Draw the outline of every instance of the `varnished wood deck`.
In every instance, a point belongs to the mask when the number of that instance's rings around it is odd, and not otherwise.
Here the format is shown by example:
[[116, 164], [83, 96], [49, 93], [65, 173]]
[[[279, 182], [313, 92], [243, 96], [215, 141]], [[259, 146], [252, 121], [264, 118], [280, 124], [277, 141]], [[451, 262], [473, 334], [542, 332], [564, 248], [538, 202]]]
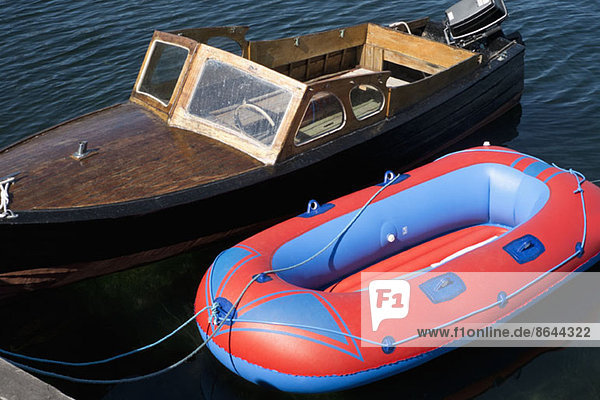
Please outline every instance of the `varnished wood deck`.
[[[79, 118], [46, 131], [0, 153], [0, 177], [18, 172], [17, 180], [10, 188], [11, 199], [10, 208], [16, 210], [52, 209], [101, 205], [157, 196], [193, 187], [258, 168], [263, 164], [249, 156], [205, 136], [168, 127], [155, 115], [132, 103], [125, 103]], [[95, 154], [78, 162], [70, 156], [76, 151], [80, 140], [88, 140], [88, 149], [95, 150]]]

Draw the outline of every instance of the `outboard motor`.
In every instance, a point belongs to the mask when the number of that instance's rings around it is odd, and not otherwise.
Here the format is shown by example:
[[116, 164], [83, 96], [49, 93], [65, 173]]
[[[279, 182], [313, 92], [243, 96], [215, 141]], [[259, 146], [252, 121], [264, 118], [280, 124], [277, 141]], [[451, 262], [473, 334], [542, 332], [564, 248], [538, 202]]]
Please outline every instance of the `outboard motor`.
[[446, 19], [444, 22], [444, 33], [448, 44], [456, 44], [461, 46], [465, 46], [473, 42], [489, 36], [501, 29], [500, 24], [505, 20], [508, 15], [507, 9], [503, 0], [462, 0], [446, 10]]

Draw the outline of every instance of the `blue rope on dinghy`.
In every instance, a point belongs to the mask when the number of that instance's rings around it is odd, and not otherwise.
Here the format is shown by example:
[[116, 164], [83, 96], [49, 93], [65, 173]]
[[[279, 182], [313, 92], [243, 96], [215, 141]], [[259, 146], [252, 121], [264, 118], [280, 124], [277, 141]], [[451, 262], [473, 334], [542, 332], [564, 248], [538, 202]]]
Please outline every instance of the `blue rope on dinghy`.
[[340, 237], [344, 235], [364, 211], [380, 193], [395, 182], [403, 174], [398, 174], [391, 179], [386, 179], [385, 183], [358, 211], [349, 223], [322, 249], [304, 261], [288, 267], [266, 271], [253, 277], [244, 288], [233, 305], [223, 317], [217, 316], [217, 307], [206, 307], [196, 313], [183, 324], [161, 339], [149, 345], [115, 356], [101, 360], [89, 362], [67, 362], [34, 357], [27, 356], [0, 349], [1, 354], [32, 361], [50, 364], [70, 366], [88, 366], [102, 364], [149, 349], [163, 342], [196, 318], [199, 314], [209, 309], [209, 321], [218, 323], [211, 334], [195, 349], [185, 357], [173, 364], [160, 370], [148, 374], [127, 378], [108, 380], [91, 379], [79, 378], [40, 369], [7, 359], [6, 360], [19, 368], [48, 377], [61, 379], [77, 383], [100, 384], [114, 384], [134, 382], [154, 377], [171, 370], [184, 363], [200, 351], [220, 330], [225, 323], [232, 320], [231, 316], [238, 306], [241, 299], [252, 283], [268, 274], [277, 273], [296, 268], [313, 260], [334, 244]]
[[[7, 360], [18, 367], [38, 374], [79, 383], [102, 384], [112, 384], [133, 382], [154, 377], [175, 368], [188, 360], [204, 347], [220, 330], [227, 321], [234, 321], [295, 327], [320, 331], [347, 337], [384, 348], [395, 347], [399, 345], [416, 339], [421, 336], [416, 335], [390, 343], [386, 343], [374, 341], [348, 333], [300, 324], [282, 323], [271, 321], [246, 320], [238, 318], [230, 318], [236, 309], [243, 296], [254, 282], [265, 275], [287, 271], [301, 266], [313, 260], [334, 244], [339, 238], [345, 234], [364, 211], [381, 192], [396, 181], [402, 175], [398, 174], [383, 185], [358, 211], [346, 226], [327, 245], [312, 256], [303, 261], [288, 267], [268, 270], [254, 276], [243, 289], [233, 305], [223, 317], [216, 317], [217, 307], [205, 307], [171, 333], [152, 344], [120, 355], [97, 361], [84, 363], [70, 363], [25, 356], [1, 350], [0, 353], [33, 361], [72, 366], [94, 365], [111, 361], [154, 347], [170, 337], [194, 319], [201, 313], [209, 309], [209, 320], [214, 322], [213, 332], [195, 349], [185, 357], [170, 366], [155, 372], [144, 375], [128, 378], [108, 380], [99, 380], [78, 378], [46, 371], [15, 362], [11, 360]], [[581, 185], [586, 179], [584, 175], [571, 169], [566, 170], [553, 164], [553, 166], [567, 173], [573, 174], [577, 181], [577, 188], [573, 194], [580, 194], [581, 200], [584, 225], [582, 239], [576, 246], [575, 252], [557, 265], [539, 276], [535, 279], [508, 295], [503, 292], [499, 294], [498, 301], [434, 328], [439, 330], [497, 306], [503, 307], [509, 299], [519, 294], [574, 258], [582, 255], [585, 245], [587, 230], [587, 219], [584, 196]], [[485, 151], [515, 154], [521, 154], [516, 152], [492, 149], [482, 149], [480, 150], [465, 150], [456, 153], [466, 152]], [[537, 160], [544, 162], [534, 157], [530, 157]]]

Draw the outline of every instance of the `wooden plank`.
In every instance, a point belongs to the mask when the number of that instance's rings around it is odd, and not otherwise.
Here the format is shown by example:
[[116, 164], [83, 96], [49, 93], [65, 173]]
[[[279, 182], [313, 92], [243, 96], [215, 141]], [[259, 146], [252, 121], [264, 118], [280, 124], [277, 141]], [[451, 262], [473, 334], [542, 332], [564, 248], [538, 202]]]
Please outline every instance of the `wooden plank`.
[[342, 51], [341, 56], [340, 63], [338, 67], [339, 70], [344, 70], [344, 62], [346, 54], [346, 50], [345, 47]]
[[375, 71], [382, 71], [383, 69], [384, 49], [383, 49], [379, 47], [374, 47], [373, 50], [373, 56], [372, 67], [371, 69]]
[[415, 58], [395, 51], [385, 50], [379, 48], [383, 53], [383, 60], [386, 61], [401, 65], [420, 71], [433, 75], [446, 69], [445, 67], [428, 62], [421, 59]]
[[331, 53], [327, 53], [324, 57], [323, 69], [321, 75], [323, 75], [327, 74], [327, 70], [328, 62], [330, 54]]
[[328, 53], [328, 58], [326, 68], [325, 75], [327, 75], [339, 72], [339, 65], [341, 64], [341, 60], [342, 52], [340, 51], [336, 51], [338, 52]]
[[[130, 98], [140, 104], [145, 104], [147, 108], [152, 109], [160, 117], [170, 114], [175, 104], [180, 93], [186, 78], [198, 44], [193, 40], [186, 37], [176, 35], [164, 32], [155, 31], [146, 53], [141, 67], [138, 73]], [[163, 41], [168, 43], [172, 43], [185, 48], [189, 51], [180, 75], [169, 102], [166, 106], [156, 99], [149, 95], [137, 91], [146, 68], [149, 63], [154, 41]]]
[[273, 68], [290, 63], [308, 59], [316, 56], [320, 56], [337, 51], [362, 45], [365, 41], [367, 26], [365, 23], [357, 26], [327, 31], [301, 36], [282, 39], [266, 41], [256, 41], [250, 42], [251, 54], [252, 60], [268, 67]]
[[369, 24], [366, 40], [368, 44], [401, 53], [407, 56], [427, 62], [433, 65], [437, 65], [448, 68], [461, 62], [473, 56], [471, 52], [417, 36], [410, 35], [389, 28], [385, 28], [374, 24]]
[[406, 85], [395, 87], [390, 89], [390, 99], [389, 103], [388, 116], [394, 115], [408, 106], [417, 102], [449, 85], [474, 70], [479, 66], [479, 57], [474, 56], [453, 67], [445, 70], [421, 80]]
[[373, 67], [373, 46], [369, 44], [365, 44], [367, 45], [364, 45], [363, 50], [360, 61], [360, 65], [365, 68], [368, 69], [373, 70], [372, 65]]
[[[109, 108], [71, 121], [46, 131], [0, 153], [0, 170], [8, 172], [20, 172], [15, 183], [10, 188], [11, 208], [15, 210], [52, 209], [100, 205], [151, 197], [189, 188], [239, 174], [259, 167], [263, 164], [237, 150], [201, 135], [168, 127], [165, 123], [144, 108], [130, 103]], [[79, 162], [69, 156], [77, 149], [78, 140], [87, 140], [91, 149], [97, 151], [94, 155]]]
[[351, 48], [345, 49], [345, 53], [343, 59], [341, 63], [341, 69], [344, 70], [356, 67], [359, 63], [358, 51], [359, 47], [355, 47]]
[[326, 65], [326, 55], [321, 56], [317, 56], [312, 58], [308, 60], [308, 65], [307, 72], [305, 81], [322, 75]]
[[303, 81], [306, 74], [306, 63], [303, 59], [303, 61], [300, 61], [293, 63], [290, 64], [290, 71], [289, 75], [290, 77], [299, 81]]
[[273, 68], [276, 71], [285, 74], [294, 79], [305, 82], [319, 78], [325, 75], [327, 75], [355, 67], [359, 62], [358, 55], [360, 46], [345, 49], [299, 61]]

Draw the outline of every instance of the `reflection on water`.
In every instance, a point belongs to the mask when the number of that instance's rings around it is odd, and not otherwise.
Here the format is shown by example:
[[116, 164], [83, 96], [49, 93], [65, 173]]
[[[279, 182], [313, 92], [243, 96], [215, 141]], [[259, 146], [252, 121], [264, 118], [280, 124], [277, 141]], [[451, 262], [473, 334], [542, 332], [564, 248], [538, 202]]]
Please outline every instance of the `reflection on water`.
[[[40, 291], [0, 304], [0, 314], [6, 322], [0, 332], [0, 342], [13, 351], [47, 358], [71, 361], [85, 361], [101, 359], [151, 343], [168, 333], [193, 314], [193, 301], [198, 284], [207, 267], [222, 249], [242, 239], [233, 237], [232, 241], [219, 243], [222, 248], [214, 247], [123, 272], [81, 282], [54, 290]], [[74, 376], [97, 379], [111, 379], [151, 372], [173, 363], [186, 354], [199, 342], [199, 334], [192, 323], [172, 340], [150, 351], [103, 366], [80, 368], [51, 368], [54, 371]], [[62, 390], [76, 397], [100, 398], [110, 390], [109, 386], [79, 385], [50, 380]]]

